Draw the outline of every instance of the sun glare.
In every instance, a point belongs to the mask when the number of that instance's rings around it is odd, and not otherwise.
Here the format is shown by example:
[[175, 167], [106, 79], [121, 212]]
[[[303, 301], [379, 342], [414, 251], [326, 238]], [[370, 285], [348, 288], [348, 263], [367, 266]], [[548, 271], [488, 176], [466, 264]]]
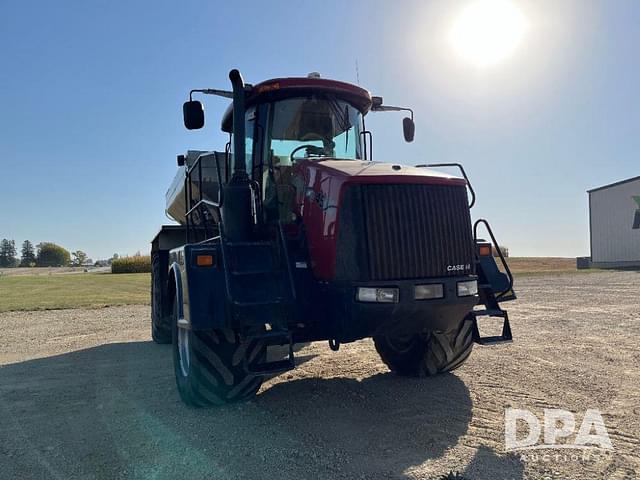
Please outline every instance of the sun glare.
[[477, 0], [464, 8], [454, 21], [449, 39], [456, 52], [465, 60], [479, 67], [491, 66], [509, 57], [517, 48], [525, 34], [527, 27], [526, 19], [520, 10], [510, 0]]

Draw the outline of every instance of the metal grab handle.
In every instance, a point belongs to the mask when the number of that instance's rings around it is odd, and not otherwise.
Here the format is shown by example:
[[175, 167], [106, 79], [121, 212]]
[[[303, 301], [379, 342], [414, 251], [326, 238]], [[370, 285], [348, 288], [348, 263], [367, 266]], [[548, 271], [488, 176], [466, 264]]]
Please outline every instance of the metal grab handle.
[[467, 183], [467, 186], [471, 194], [471, 201], [468, 208], [472, 208], [475, 204], [476, 198], [475, 192], [467, 175], [462, 165], [458, 163], [441, 163], [439, 164], [424, 164], [416, 165], [417, 168], [443, 167], [457, 167], [460, 171]]
[[499, 257], [507, 275], [509, 280], [509, 285], [507, 289], [503, 291], [496, 295], [496, 299], [500, 298], [513, 289], [514, 280], [513, 276], [503, 255], [499, 245], [487, 220], [485, 219], [478, 219], [474, 224], [473, 231], [474, 239], [474, 243], [477, 243], [478, 240], [477, 231], [479, 224], [484, 224], [489, 234], [492, 241], [495, 246]]

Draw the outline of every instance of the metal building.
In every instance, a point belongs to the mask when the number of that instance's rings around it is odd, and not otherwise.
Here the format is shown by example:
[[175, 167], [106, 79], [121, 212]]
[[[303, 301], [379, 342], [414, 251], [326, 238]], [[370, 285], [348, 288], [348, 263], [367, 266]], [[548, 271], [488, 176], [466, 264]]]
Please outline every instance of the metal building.
[[625, 180], [589, 190], [590, 245], [591, 255], [591, 266], [596, 267], [633, 267], [640, 266], [640, 176]]

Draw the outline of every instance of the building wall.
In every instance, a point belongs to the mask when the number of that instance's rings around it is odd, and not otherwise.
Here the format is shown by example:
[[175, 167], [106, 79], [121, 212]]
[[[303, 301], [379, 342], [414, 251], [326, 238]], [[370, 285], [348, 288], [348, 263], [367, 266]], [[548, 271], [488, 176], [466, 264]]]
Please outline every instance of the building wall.
[[591, 240], [591, 249], [592, 263], [604, 266], [611, 266], [640, 265], [640, 228], [633, 228], [636, 221], [636, 212], [640, 207], [633, 197], [640, 196], [640, 179], [595, 191], [589, 192], [590, 210]]

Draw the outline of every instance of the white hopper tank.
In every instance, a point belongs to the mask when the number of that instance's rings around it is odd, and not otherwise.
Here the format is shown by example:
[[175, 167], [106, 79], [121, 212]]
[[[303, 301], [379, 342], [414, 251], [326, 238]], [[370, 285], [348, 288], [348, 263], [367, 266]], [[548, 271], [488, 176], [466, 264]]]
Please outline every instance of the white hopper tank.
[[[219, 198], [219, 192], [218, 175], [216, 167], [216, 156], [220, 167], [220, 172], [223, 180], [226, 176], [225, 154], [220, 152], [212, 152], [189, 150], [185, 156], [185, 164], [179, 167], [175, 177], [166, 193], [166, 214], [177, 222], [183, 225], [186, 224], [186, 200], [185, 189], [186, 185], [185, 178], [187, 170], [193, 166], [199, 156], [204, 155], [200, 161], [202, 165], [202, 198], [211, 201], [217, 202]], [[198, 185], [199, 181], [199, 174], [197, 168], [191, 174], [192, 192], [192, 198], [197, 202], [200, 198], [200, 193]]]

